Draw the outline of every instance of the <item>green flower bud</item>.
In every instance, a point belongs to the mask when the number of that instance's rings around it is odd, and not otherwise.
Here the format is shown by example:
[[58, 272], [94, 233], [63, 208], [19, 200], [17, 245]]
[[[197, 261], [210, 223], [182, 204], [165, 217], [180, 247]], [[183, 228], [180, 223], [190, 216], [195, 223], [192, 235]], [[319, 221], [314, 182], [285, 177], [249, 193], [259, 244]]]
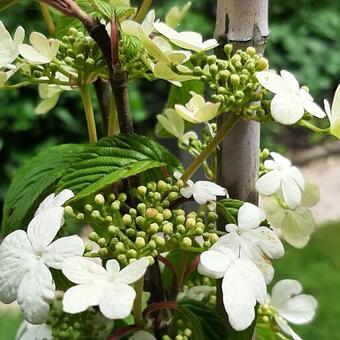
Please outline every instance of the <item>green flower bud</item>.
[[91, 204], [87, 204], [84, 206], [84, 210], [89, 213], [91, 213], [93, 210], [93, 206]]
[[209, 70], [211, 74], [212, 76], [213, 74], [213, 76], [217, 74], [219, 70], [217, 65], [215, 64], [213, 64], [209, 66]]
[[35, 70], [33, 73], [33, 77], [36, 78], [41, 78], [43, 74], [42, 73], [41, 71]]
[[211, 233], [209, 238], [211, 243], [213, 244], [217, 242], [219, 240], [219, 236], [217, 234], [213, 233]]
[[116, 236], [118, 234], [119, 230], [119, 228], [113, 225], [110, 225], [108, 228], [108, 232], [110, 236]]
[[159, 192], [155, 192], [154, 194], [154, 198], [156, 201], [160, 201], [161, 199], [161, 194]]
[[101, 194], [97, 194], [94, 199], [95, 203], [99, 205], [101, 205], [105, 204], [105, 199], [103, 195]]
[[155, 262], [154, 258], [151, 256], [147, 256], [147, 258], [149, 262], [149, 264], [150, 266], [154, 264]]
[[210, 65], [215, 64], [217, 60], [217, 57], [215, 55], [211, 55], [207, 57], [207, 63]]
[[156, 223], [152, 223], [151, 225], [150, 223], [149, 229], [149, 233], [154, 234], [158, 232], [159, 228], [158, 224]]
[[145, 218], [141, 216], [137, 216], [135, 220], [136, 224], [140, 227], [143, 227], [145, 222]]
[[233, 45], [231, 44], [226, 44], [224, 47], [224, 51], [227, 56], [231, 54], [233, 49]]
[[94, 231], [92, 232], [88, 235], [89, 240], [96, 242], [97, 242], [98, 238], [99, 240], [99, 235], [95, 232]]
[[157, 245], [155, 241], [153, 240], [149, 241], [149, 242], [147, 246], [149, 249], [156, 249]]
[[147, 188], [144, 186], [139, 186], [137, 189], [137, 190], [140, 196], [141, 195], [143, 198], [147, 192]]
[[154, 208], [148, 208], [146, 211], [146, 216], [148, 219], [152, 219], [156, 218], [156, 217], [158, 213], [158, 211]]
[[211, 246], [211, 242], [209, 241], [205, 241], [204, 244], [205, 249], [206, 248], [210, 248]]
[[163, 232], [169, 235], [173, 233], [173, 227], [171, 223], [166, 223], [163, 227]]
[[118, 238], [115, 237], [111, 239], [110, 244], [111, 247], [115, 247], [119, 242]]
[[69, 65], [73, 65], [74, 61], [74, 59], [68, 56], [67, 57], [66, 56], [64, 60], [65, 62], [65, 63]]
[[267, 59], [263, 57], [261, 57], [257, 62], [257, 70], [261, 71], [267, 69], [269, 64]]
[[116, 251], [121, 253], [126, 251], [126, 249], [124, 243], [123, 243], [119, 241], [115, 246], [115, 249]]
[[127, 199], [127, 195], [124, 193], [120, 193], [118, 197], [118, 200], [121, 202], [125, 202]]
[[168, 208], [170, 206], [170, 202], [167, 200], [163, 200], [162, 203], [161, 202], [163, 208]]
[[195, 227], [196, 223], [196, 220], [193, 218], [187, 218], [185, 225], [187, 229], [191, 229]]
[[125, 232], [126, 236], [130, 238], [133, 238], [136, 234], [136, 230], [132, 228], [128, 228]]
[[97, 242], [98, 244], [101, 248], [105, 247], [107, 242], [105, 238], [99, 238]]
[[155, 222], [157, 223], [161, 223], [164, 219], [163, 214], [161, 213], [157, 213], [156, 217], [155, 218]]
[[94, 210], [91, 214], [91, 217], [96, 219], [101, 217], [101, 215], [99, 211], [98, 210]]
[[222, 70], [224, 71], [220, 71], [219, 74], [221, 79], [223, 80], [227, 80], [230, 76], [231, 75], [230, 71], [226, 70]]
[[109, 252], [108, 253], [108, 249], [106, 248], [100, 248], [98, 252], [98, 253], [100, 256], [101, 257], [107, 257]]
[[122, 217], [122, 221], [125, 226], [130, 226], [132, 223], [132, 219], [131, 215], [127, 214], [126, 214]]
[[191, 329], [187, 328], [184, 330], [184, 335], [188, 337], [191, 337], [192, 336], [192, 332]]
[[172, 216], [172, 213], [170, 209], [164, 209], [163, 214], [163, 216], [165, 220], [169, 220]]
[[138, 237], [146, 238], [146, 233], [143, 231], [137, 231], [136, 236], [137, 234], [137, 238]]
[[172, 192], [168, 195], [168, 199], [171, 203], [172, 202], [178, 199], [178, 193], [176, 192]]
[[182, 224], [178, 224], [176, 228], [179, 233], [184, 234], [186, 233], [186, 229], [184, 225]]
[[156, 241], [155, 239], [157, 246], [162, 247], [166, 244], [164, 243], [166, 243], [164, 238], [160, 236], [157, 236]]
[[254, 56], [256, 53], [256, 49], [253, 47], [249, 46], [248, 48], [247, 46], [246, 53], [250, 56]]
[[155, 182], [151, 182], [147, 184], [147, 189], [150, 191], [154, 191], [152, 192], [156, 191], [157, 187], [157, 186]]
[[85, 58], [83, 54], [77, 54], [75, 58], [78, 63], [81, 63], [85, 61]]
[[232, 74], [230, 77], [230, 81], [233, 87], [237, 87], [240, 83], [240, 77], [236, 74]]
[[118, 261], [122, 264], [127, 265], [128, 263], [126, 256], [123, 254], [121, 254], [117, 256]]
[[199, 66], [195, 66], [193, 70], [193, 74], [196, 76], [201, 76], [203, 73], [203, 71], [201, 67]]
[[184, 237], [182, 241], [182, 246], [185, 247], [191, 247], [192, 245], [192, 240], [188, 237]]
[[93, 250], [93, 246], [90, 244], [86, 244], [84, 252], [87, 253], [92, 251]]
[[66, 206], [64, 209], [64, 214], [67, 216], [72, 217], [74, 216], [74, 212], [72, 207], [70, 206]]
[[239, 100], [243, 99], [244, 97], [244, 92], [242, 91], [236, 91], [235, 96], [236, 99]]
[[112, 203], [114, 200], [115, 202], [115, 195], [112, 193], [110, 193], [108, 197], [108, 201]]
[[146, 209], [146, 205], [144, 203], [140, 203], [137, 205], [137, 209], [138, 211], [141, 215], [145, 215]]
[[137, 251], [133, 249], [131, 249], [126, 252], [126, 256], [130, 258], [136, 258], [137, 256]]
[[163, 192], [167, 190], [167, 183], [165, 181], [161, 180], [160, 179], [157, 183], [157, 189], [159, 192]]
[[141, 237], [137, 237], [135, 241], [135, 244], [138, 249], [142, 249], [141, 248], [145, 247], [145, 239]]
[[111, 209], [114, 211], [119, 211], [120, 209], [120, 205], [121, 205], [120, 201], [117, 200], [115, 201], [111, 204]]
[[219, 95], [220, 94], [227, 94], [228, 92], [226, 88], [224, 87], [218, 87], [217, 91]]
[[71, 27], [70, 29], [69, 27], [68, 33], [69, 35], [76, 36], [78, 32], [78, 31], [75, 27]]

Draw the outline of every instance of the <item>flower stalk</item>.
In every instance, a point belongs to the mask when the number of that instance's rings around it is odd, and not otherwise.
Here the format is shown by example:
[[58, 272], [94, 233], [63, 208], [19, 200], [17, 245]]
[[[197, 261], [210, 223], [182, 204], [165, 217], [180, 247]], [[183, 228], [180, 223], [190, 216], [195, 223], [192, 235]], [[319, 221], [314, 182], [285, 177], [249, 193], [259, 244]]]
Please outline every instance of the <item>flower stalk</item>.
[[40, 2], [40, 7], [42, 15], [48, 31], [50, 35], [53, 35], [55, 31], [55, 26], [50, 12], [47, 4]]
[[138, 280], [134, 285], [134, 288], [136, 292], [136, 296], [133, 307], [133, 313], [136, 325], [143, 327], [144, 325], [143, 311], [142, 304], [142, 299], [144, 283], [144, 276]]
[[81, 95], [85, 112], [90, 143], [95, 143], [97, 140], [97, 135], [96, 126], [93, 108], [90, 90], [88, 85], [81, 85], [83, 86], [79, 86], [79, 88]]
[[236, 114], [230, 113], [220, 129], [215, 136], [207, 146], [202, 152], [190, 165], [183, 174], [182, 179], [185, 182], [195, 173], [200, 166], [222, 141], [227, 132], [232, 129], [239, 118]]

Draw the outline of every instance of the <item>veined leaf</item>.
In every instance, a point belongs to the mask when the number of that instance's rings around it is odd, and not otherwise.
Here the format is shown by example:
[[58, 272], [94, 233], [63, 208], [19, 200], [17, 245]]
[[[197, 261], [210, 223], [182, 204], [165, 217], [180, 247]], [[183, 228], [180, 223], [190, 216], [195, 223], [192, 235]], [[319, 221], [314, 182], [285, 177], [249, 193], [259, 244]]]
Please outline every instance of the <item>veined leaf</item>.
[[85, 147], [83, 145], [69, 144], [67, 145], [62, 145], [50, 148], [40, 153], [28, 162], [18, 171], [5, 196], [3, 215], [2, 231], [4, 235], [18, 229], [27, 227], [27, 224], [35, 209], [43, 197], [48, 194], [62, 175], [69, 164], [75, 161], [81, 150]]
[[239, 208], [243, 205], [243, 202], [235, 199], [223, 199], [219, 201], [218, 200], [217, 207], [218, 213], [222, 215], [224, 218], [226, 222], [226, 224], [232, 223], [233, 224], [237, 224], [237, 216]]
[[[167, 168], [170, 174], [176, 169], [180, 169], [180, 164], [165, 148], [143, 136], [133, 134], [129, 135], [121, 135], [102, 139], [98, 143], [87, 146], [79, 156], [80, 160], [70, 166], [66, 173], [62, 177], [58, 184], [58, 191], [67, 188], [72, 190], [76, 193], [76, 197], [72, 200], [77, 200], [103, 189], [111, 184], [131, 176], [153, 169], [163, 166]], [[163, 176], [159, 170], [158, 173], [153, 172], [154, 178]]]

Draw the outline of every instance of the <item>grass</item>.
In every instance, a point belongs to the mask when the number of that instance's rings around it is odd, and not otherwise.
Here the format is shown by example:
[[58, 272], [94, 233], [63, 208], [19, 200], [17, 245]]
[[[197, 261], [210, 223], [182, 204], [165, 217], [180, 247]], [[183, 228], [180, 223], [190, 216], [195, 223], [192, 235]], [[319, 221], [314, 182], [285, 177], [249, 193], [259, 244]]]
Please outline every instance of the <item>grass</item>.
[[[317, 298], [319, 305], [317, 315], [313, 323], [302, 327], [294, 326], [294, 328], [301, 337], [305, 340], [340, 340], [340, 245], [340, 223], [333, 223], [321, 227], [313, 236], [307, 247], [301, 250], [298, 250], [286, 245], [286, 254], [284, 258], [275, 262], [276, 272], [275, 281], [287, 278], [296, 279], [302, 283], [304, 287], [304, 292], [311, 294]], [[0, 314], [0, 340], [13, 340], [17, 328], [20, 323], [20, 317], [12, 313]]]

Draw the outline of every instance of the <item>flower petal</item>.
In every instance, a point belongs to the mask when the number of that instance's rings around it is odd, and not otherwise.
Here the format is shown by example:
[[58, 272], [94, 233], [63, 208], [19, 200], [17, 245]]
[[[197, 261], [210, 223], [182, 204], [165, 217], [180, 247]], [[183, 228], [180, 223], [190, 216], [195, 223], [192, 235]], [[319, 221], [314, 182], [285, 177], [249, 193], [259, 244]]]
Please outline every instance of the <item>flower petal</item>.
[[195, 118], [195, 117], [192, 111], [188, 110], [185, 106], [177, 104], [175, 106], [176, 113], [185, 120], [190, 121], [188, 122], [195, 123], [193, 124], [199, 123]]
[[253, 204], [246, 202], [241, 206], [241, 207], [238, 212], [238, 225], [241, 230], [249, 230], [258, 227], [262, 221], [266, 219], [265, 213], [258, 207]]
[[305, 182], [304, 178], [301, 173], [299, 169], [294, 166], [292, 166], [282, 172], [285, 175], [287, 175], [295, 181], [298, 185], [301, 190], [304, 190]]
[[291, 73], [285, 70], [282, 70], [280, 73], [281, 76], [284, 81], [291, 91], [298, 93], [300, 88], [299, 84], [294, 75]]
[[293, 330], [283, 318], [279, 316], [275, 315], [274, 317], [277, 324], [283, 332], [292, 337], [293, 340], [303, 340], [298, 334], [293, 331]]
[[304, 114], [304, 109], [301, 101], [299, 97], [295, 95], [293, 95], [288, 92], [280, 92], [274, 96], [271, 102], [271, 114], [274, 120], [280, 123], [285, 125], [289, 125], [294, 124], [302, 118]]
[[82, 239], [76, 235], [64, 237], [58, 239], [52, 243], [45, 249], [42, 257], [45, 264], [50, 267], [61, 270], [63, 262], [65, 259], [82, 255], [84, 251], [84, 243]]
[[302, 291], [302, 287], [300, 283], [296, 280], [286, 279], [279, 281], [273, 286], [271, 294], [271, 304], [277, 309], [279, 309], [285, 305], [286, 301], [290, 299], [293, 296], [300, 294]]
[[71, 257], [73, 258], [68, 258], [63, 261], [62, 267], [62, 271], [65, 276], [71, 281], [77, 284], [89, 284], [97, 282], [101, 280], [105, 281], [107, 277], [107, 273], [105, 269], [99, 264], [83, 257]]
[[265, 195], [271, 195], [275, 193], [279, 188], [280, 187], [281, 179], [280, 172], [276, 170], [272, 170], [267, 173], [259, 178], [256, 183], [256, 189], [260, 194]]
[[285, 201], [287, 205], [290, 209], [295, 209], [300, 205], [302, 193], [300, 188], [296, 182], [291, 178], [286, 176], [282, 178], [281, 184], [282, 194]]
[[116, 282], [112, 284], [108, 284], [106, 288], [102, 292], [99, 302], [99, 307], [102, 314], [106, 317], [110, 319], [123, 319], [128, 316], [131, 312], [136, 294], [135, 290], [131, 286], [124, 284]]
[[86, 311], [89, 307], [99, 305], [100, 295], [102, 294], [103, 286], [99, 285], [91, 284], [87, 285], [87, 284], [76, 285], [76, 286], [72, 287], [65, 292], [63, 299], [63, 310], [67, 313], [74, 314]]
[[35, 325], [31, 324], [25, 320], [24, 320], [19, 327], [16, 334], [16, 340], [53, 340], [52, 331], [52, 330], [49, 326], [45, 324], [39, 325]]
[[21, 26], [20, 26], [16, 29], [13, 40], [16, 45], [18, 45], [22, 43], [23, 43], [25, 36], [25, 31], [23, 27]]
[[285, 216], [285, 209], [282, 208], [277, 199], [275, 196], [261, 196], [260, 199], [260, 205], [264, 210], [266, 214], [266, 217], [270, 224], [272, 228], [281, 228], [282, 221]]
[[130, 284], [135, 282], [139, 280], [145, 273], [149, 265], [149, 260], [145, 257], [143, 257], [127, 266], [120, 271], [118, 277], [118, 281], [125, 284]]
[[302, 99], [303, 106], [305, 110], [306, 111], [316, 117], [320, 118], [324, 118], [326, 115], [326, 113], [314, 102], [312, 97], [310, 96], [308, 92], [307, 92], [303, 89], [301, 89], [300, 92], [300, 96]]
[[302, 194], [301, 205], [304, 207], [312, 207], [316, 205], [320, 200], [320, 189], [318, 185], [316, 183], [312, 182], [306, 182], [304, 190]]
[[337, 121], [335, 120], [340, 119], [340, 86], [339, 84], [336, 90], [332, 104], [332, 111], [331, 109], [332, 115], [332, 121]]
[[256, 77], [260, 84], [271, 92], [275, 94], [283, 92], [290, 90], [287, 86], [287, 85], [280, 75], [279, 75], [272, 71], [262, 71], [256, 73]]
[[42, 212], [34, 217], [29, 224], [27, 230], [28, 237], [31, 243], [34, 250], [38, 251], [42, 251], [52, 242], [62, 225], [64, 221], [63, 217], [64, 213], [64, 209], [60, 207], [61, 208], [52, 208]]
[[7, 303], [11, 303], [16, 299], [19, 285], [22, 280], [28, 271], [35, 262], [35, 257], [31, 245], [25, 232], [21, 230], [17, 230], [6, 237], [3, 241], [0, 247], [0, 301]]
[[231, 250], [225, 248], [223, 252], [219, 251], [211, 250], [203, 252], [200, 256], [200, 262], [198, 267], [198, 271], [201, 275], [205, 275], [216, 279], [221, 278], [225, 275], [225, 273], [230, 265], [235, 256]]
[[50, 60], [47, 56], [43, 55], [36, 50], [31, 46], [26, 44], [22, 44], [18, 45], [18, 48], [20, 55], [28, 61], [34, 64], [45, 64], [50, 62]]
[[228, 269], [222, 281], [223, 301], [231, 325], [235, 330], [240, 331], [245, 329], [250, 326], [255, 317], [255, 313], [254, 308], [257, 302], [264, 303], [266, 296], [266, 286], [262, 275], [258, 268], [250, 260], [244, 259], [237, 259]]
[[49, 309], [49, 304], [54, 300], [55, 294], [55, 287], [52, 276], [46, 265], [39, 261], [36, 266], [30, 269], [21, 282], [19, 287], [17, 300], [26, 320], [33, 324], [40, 324], [45, 322]]
[[279, 170], [283, 170], [291, 166], [291, 164], [292, 164], [290, 160], [280, 154], [275, 152], [271, 152], [270, 155], [274, 160], [276, 164], [276, 168]]
[[57, 207], [61, 207], [63, 206], [65, 202], [74, 197], [74, 193], [70, 190], [69, 189], [65, 189], [60, 192], [60, 193], [56, 195], [53, 193], [46, 197], [42, 203], [39, 206], [35, 214], [36, 215], [48, 209]]

